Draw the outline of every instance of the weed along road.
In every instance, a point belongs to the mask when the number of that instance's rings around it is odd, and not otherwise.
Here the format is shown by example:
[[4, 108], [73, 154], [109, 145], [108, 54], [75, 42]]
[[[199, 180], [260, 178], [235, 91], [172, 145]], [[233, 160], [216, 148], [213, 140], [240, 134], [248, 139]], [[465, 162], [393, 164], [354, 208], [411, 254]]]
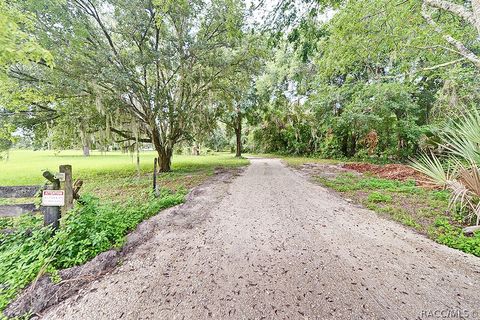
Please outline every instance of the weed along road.
[[348, 203], [331, 192], [310, 182], [275, 159], [252, 159], [250, 167], [227, 182], [220, 177], [195, 190], [184, 205], [157, 215], [152, 236], [126, 256], [122, 264], [44, 314], [45, 319], [339, 319], [436, 319], [448, 314], [471, 319], [480, 319], [480, 259], [435, 243], [396, 223], [382, 218], [370, 211]]

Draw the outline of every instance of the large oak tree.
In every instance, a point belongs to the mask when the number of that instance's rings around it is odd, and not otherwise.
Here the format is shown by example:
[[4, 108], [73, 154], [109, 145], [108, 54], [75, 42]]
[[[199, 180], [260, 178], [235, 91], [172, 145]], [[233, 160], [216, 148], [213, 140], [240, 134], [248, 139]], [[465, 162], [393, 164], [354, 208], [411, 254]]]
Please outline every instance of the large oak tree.
[[[68, 92], [69, 96], [82, 97], [94, 103], [106, 118], [107, 126], [115, 133], [123, 138], [152, 143], [158, 153], [160, 171], [170, 171], [174, 146], [178, 143], [190, 139], [196, 122], [205, 120], [205, 109], [211, 93], [221, 80], [241, 68], [245, 58], [240, 50], [236, 50], [242, 36], [244, 7], [241, 2], [229, 0], [204, 1], [200, 0], [111, 0], [107, 1], [91, 0], [68, 0], [60, 2], [53, 0], [27, 2], [23, 8], [36, 16], [36, 35], [55, 57], [55, 66], [53, 70], [40, 66], [34, 70], [21, 67], [11, 69], [11, 74], [25, 83], [34, 82], [36, 86], [44, 86], [55, 92]], [[121, 114], [122, 121], [117, 121]]]

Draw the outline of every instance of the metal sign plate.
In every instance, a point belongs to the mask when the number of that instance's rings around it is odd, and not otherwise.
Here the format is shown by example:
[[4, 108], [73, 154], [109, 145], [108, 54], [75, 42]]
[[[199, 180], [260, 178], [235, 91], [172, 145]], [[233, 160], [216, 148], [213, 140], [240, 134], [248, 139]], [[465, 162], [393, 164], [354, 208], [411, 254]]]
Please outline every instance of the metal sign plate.
[[65, 204], [65, 195], [64, 190], [44, 190], [42, 193], [42, 206], [64, 206]]
[[63, 182], [65, 181], [65, 173], [56, 173], [54, 177], [60, 181]]

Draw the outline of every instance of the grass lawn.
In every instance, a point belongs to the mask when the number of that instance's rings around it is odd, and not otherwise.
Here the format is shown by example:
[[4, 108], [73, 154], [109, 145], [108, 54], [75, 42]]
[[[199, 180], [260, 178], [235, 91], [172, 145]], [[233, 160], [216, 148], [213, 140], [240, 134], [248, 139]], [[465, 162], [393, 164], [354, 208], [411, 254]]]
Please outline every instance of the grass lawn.
[[[123, 201], [133, 197], [140, 197], [145, 198], [151, 188], [153, 168], [153, 160], [156, 156], [156, 152], [150, 151], [140, 153], [140, 161], [141, 173], [138, 177], [136, 166], [136, 159], [131, 155], [119, 152], [110, 152], [103, 154], [93, 151], [91, 157], [84, 157], [80, 150], [63, 151], [56, 155], [53, 151], [14, 150], [10, 154], [9, 160], [0, 162], [0, 186], [21, 185], [41, 185], [46, 181], [42, 176], [43, 170], [58, 171], [58, 166], [62, 164], [72, 164], [74, 179], [81, 179], [85, 182], [80, 193], [90, 193], [102, 199]], [[174, 155], [172, 163], [173, 172], [160, 174], [158, 178], [158, 187], [173, 190], [184, 188], [189, 189], [205, 180], [218, 167], [234, 167], [248, 164], [248, 159], [235, 159], [231, 153], [217, 153], [210, 155], [199, 156], [179, 155]]]
[[9, 233], [0, 233], [0, 313], [20, 291], [38, 276], [44, 273], [51, 274], [58, 282], [58, 270], [82, 264], [104, 251], [122, 245], [126, 234], [135, 228], [139, 223], [166, 208], [182, 203], [188, 190], [204, 181], [215, 172], [216, 168], [236, 167], [248, 164], [248, 159], [235, 159], [232, 154], [223, 153], [201, 156], [173, 156], [173, 172], [160, 174], [158, 180], [160, 196], [155, 198], [152, 194], [152, 177], [154, 152], [144, 152], [141, 156], [141, 171], [138, 176], [134, 161], [130, 155], [114, 152], [103, 155], [94, 152], [91, 157], [86, 158], [82, 156], [80, 151], [66, 151], [56, 155], [50, 151], [37, 151], [15, 150], [11, 152], [9, 161], [0, 163], [0, 185], [26, 185], [43, 184], [42, 170], [57, 171], [60, 164], [69, 164], [73, 166], [74, 179], [81, 178], [84, 182], [81, 192], [83, 204], [77, 203], [72, 211], [62, 217], [59, 229], [54, 235], [50, 228], [42, 227], [42, 216], [26, 214], [16, 218], [0, 218], [0, 229], [9, 229]]

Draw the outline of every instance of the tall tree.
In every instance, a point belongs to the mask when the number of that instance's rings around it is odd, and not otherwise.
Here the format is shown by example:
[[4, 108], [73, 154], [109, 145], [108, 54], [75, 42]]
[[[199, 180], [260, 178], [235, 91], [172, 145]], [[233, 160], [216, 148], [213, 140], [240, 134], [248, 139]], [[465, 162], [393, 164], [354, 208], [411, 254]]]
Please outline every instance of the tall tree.
[[221, 119], [234, 133], [236, 142], [235, 145], [236, 157], [241, 157], [242, 151], [242, 130], [244, 121], [249, 119], [257, 105], [255, 90], [255, 81], [263, 69], [263, 66], [266, 55], [266, 47], [264, 42], [258, 34], [253, 33], [249, 33], [243, 36], [241, 44], [237, 49], [244, 58], [241, 69], [225, 78], [221, 83], [218, 91], [216, 97], [221, 108]]
[[[69, 0], [52, 5], [51, 0], [34, 1], [28, 9], [37, 16], [37, 35], [49, 46], [56, 58], [56, 66], [53, 72], [36, 71], [43, 84], [52, 83], [73, 95], [88, 95], [111, 116], [111, 130], [125, 139], [136, 140], [131, 126], [116, 127], [114, 116], [117, 111], [130, 117], [131, 121], [139, 124], [139, 132], [146, 135], [139, 140], [152, 142], [158, 154], [160, 171], [170, 171], [173, 149], [176, 144], [189, 138], [196, 121], [200, 121], [209, 94], [217, 85], [220, 80], [238, 69], [244, 58], [234, 50], [241, 35], [244, 9], [242, 3], [229, 0], [204, 1], [200, 0], [136, 0], [132, 1], [122, 0], [97, 1], [93, 0]], [[26, 70], [12, 70], [13, 74], [26, 73]], [[21, 79], [27, 82], [30, 75]]]
[[18, 7], [16, 1], [10, 1], [7, 3], [2, 0], [0, 3], [0, 153], [9, 149], [12, 144], [12, 133], [16, 130], [16, 126], [12, 122], [13, 113], [8, 109], [3, 96], [7, 96], [16, 89], [16, 83], [9, 80], [7, 76], [7, 70], [14, 64], [20, 63], [27, 64], [35, 62], [41, 62], [47, 66], [53, 66], [52, 56], [49, 52], [40, 46], [34, 37], [31, 37], [28, 32], [32, 30], [33, 26], [30, 22], [28, 16], [21, 12]]

